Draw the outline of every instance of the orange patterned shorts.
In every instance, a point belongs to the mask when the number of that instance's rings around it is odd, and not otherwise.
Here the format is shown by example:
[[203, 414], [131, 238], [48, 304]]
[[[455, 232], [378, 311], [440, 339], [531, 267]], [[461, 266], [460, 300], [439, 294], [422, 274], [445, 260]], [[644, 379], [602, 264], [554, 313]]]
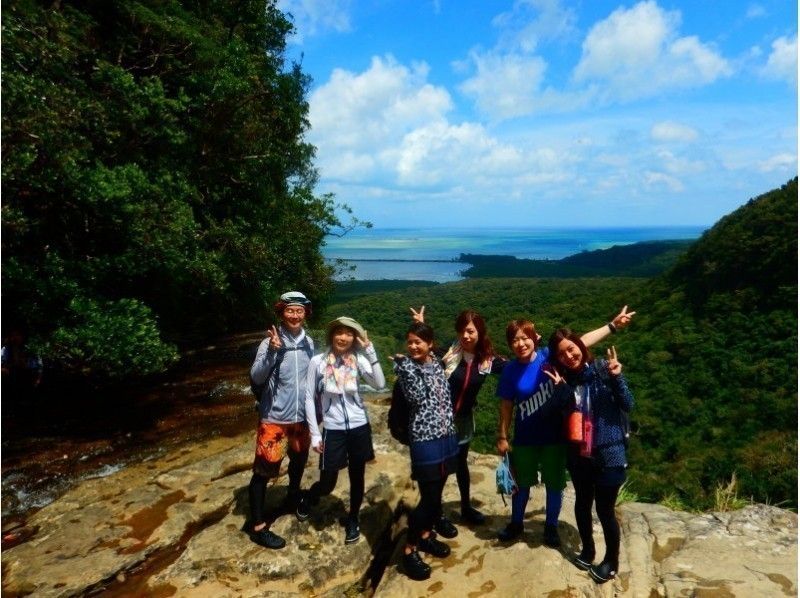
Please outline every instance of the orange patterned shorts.
[[281, 463], [287, 452], [296, 453], [308, 453], [310, 446], [310, 435], [307, 424], [303, 422], [288, 424], [283, 424], [260, 422], [257, 433], [255, 457], [253, 467], [254, 473], [268, 477], [277, 477]]

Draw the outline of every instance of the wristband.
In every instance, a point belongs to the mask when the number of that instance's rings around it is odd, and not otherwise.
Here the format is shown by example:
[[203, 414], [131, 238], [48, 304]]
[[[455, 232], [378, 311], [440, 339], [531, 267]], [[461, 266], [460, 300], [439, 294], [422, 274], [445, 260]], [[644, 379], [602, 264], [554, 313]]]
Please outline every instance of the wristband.
[[613, 322], [609, 322], [607, 325], [611, 333], [613, 334], [617, 332], [617, 329]]

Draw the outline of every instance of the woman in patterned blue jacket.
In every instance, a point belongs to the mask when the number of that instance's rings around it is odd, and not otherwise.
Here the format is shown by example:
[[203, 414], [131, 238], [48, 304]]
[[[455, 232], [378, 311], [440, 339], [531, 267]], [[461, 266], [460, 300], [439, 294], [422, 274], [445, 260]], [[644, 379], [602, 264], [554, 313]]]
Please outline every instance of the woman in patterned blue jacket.
[[[568, 452], [568, 467], [576, 494], [575, 515], [583, 549], [574, 559], [575, 566], [583, 570], [587, 570], [596, 582], [603, 583], [615, 577], [618, 569], [620, 533], [614, 510], [619, 490], [625, 479], [627, 464], [626, 452], [627, 414], [633, 406], [633, 397], [621, 372], [622, 368], [614, 347], [608, 350], [608, 360], [594, 360], [580, 337], [569, 329], [561, 328], [552, 335], [548, 344], [553, 371], [545, 371], [555, 382], [554, 400], [567, 414], [567, 435], [570, 445]], [[594, 565], [595, 547], [593, 538], [591, 509], [593, 501], [602, 526], [606, 547], [605, 556], [599, 564]]]
[[418, 549], [441, 559], [450, 554], [450, 547], [436, 538], [433, 528], [442, 515], [442, 492], [448, 476], [457, 469], [458, 443], [449, 386], [440, 362], [434, 355], [434, 333], [431, 327], [423, 323], [413, 323], [406, 333], [408, 356], [399, 354], [394, 357], [394, 368], [409, 410], [409, 445], [412, 478], [418, 483], [420, 501], [410, 515], [405, 550], [402, 558], [404, 571], [411, 579], [422, 580], [429, 578], [432, 568], [419, 557]]

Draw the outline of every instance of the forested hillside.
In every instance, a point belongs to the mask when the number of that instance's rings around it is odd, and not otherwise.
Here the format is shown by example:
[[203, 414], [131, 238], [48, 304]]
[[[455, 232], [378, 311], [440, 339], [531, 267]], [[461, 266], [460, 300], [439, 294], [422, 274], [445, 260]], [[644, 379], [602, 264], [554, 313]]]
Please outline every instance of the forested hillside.
[[[362, 321], [376, 339], [382, 355], [403, 349], [402, 336], [409, 319], [408, 306], [426, 304], [426, 315], [443, 343], [453, 339], [452, 321], [459, 310], [470, 307], [485, 315], [496, 346], [507, 354], [502, 330], [510, 318], [531, 316], [544, 338], [562, 324], [584, 332], [610, 319], [624, 303], [638, 312], [631, 327], [610, 339], [595, 351], [601, 354], [612, 343], [616, 345], [636, 399], [631, 457], [630, 489], [642, 499], [695, 508], [711, 508], [716, 490], [736, 476], [739, 497], [797, 507], [797, 179], [780, 189], [756, 198], [718, 223], [698, 240], [672, 270], [653, 280], [626, 278], [556, 279], [480, 279], [371, 295], [331, 306], [326, 316], [349, 314]], [[497, 410], [493, 380], [482, 389], [474, 449], [493, 452]]]
[[671, 495], [691, 503], [709, 504], [716, 485], [736, 473], [741, 496], [797, 507], [797, 178], [781, 188], [760, 196], [729, 215], [704, 234], [672, 271], [653, 282], [642, 295], [641, 315], [626, 344], [628, 371], [637, 395], [637, 432], [632, 454], [637, 465], [634, 478], [641, 493], [654, 498]]
[[206, 339], [220, 332], [264, 325], [272, 300], [288, 287], [300, 286], [316, 302], [331, 290], [330, 272], [318, 250], [327, 231], [337, 226], [332, 197], [313, 195], [317, 175], [312, 163], [314, 148], [303, 140], [308, 127], [306, 93], [309, 82], [298, 65], [286, 63], [283, 50], [292, 25], [272, 2], [118, 0], [113, 2], [20, 0], [2, 5], [2, 273], [4, 334], [12, 328], [26, 329], [51, 372], [56, 368], [82, 376], [124, 378], [161, 370], [176, 357], [175, 344], [190, 338]]
[[537, 277], [549, 277], [562, 278], [624, 276], [649, 277], [662, 273], [674, 264], [693, 242], [686, 240], [661, 240], [641, 242], [604, 249], [583, 252], [557, 260], [522, 259], [510, 256], [461, 254], [459, 261], [469, 263], [470, 267], [463, 272], [464, 276], [470, 278]]

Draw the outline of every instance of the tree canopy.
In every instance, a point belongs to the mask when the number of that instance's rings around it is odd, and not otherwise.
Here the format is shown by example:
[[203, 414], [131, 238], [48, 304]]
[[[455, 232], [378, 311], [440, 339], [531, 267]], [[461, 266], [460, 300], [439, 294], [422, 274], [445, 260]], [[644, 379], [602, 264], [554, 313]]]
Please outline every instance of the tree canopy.
[[44, 358], [68, 371], [105, 378], [158, 372], [176, 357], [176, 343], [246, 325], [265, 324], [271, 302], [284, 290], [299, 286], [314, 300], [324, 299], [331, 290], [330, 272], [319, 252], [325, 233], [339, 225], [333, 196], [315, 196], [314, 148], [303, 139], [309, 125], [306, 96], [309, 80], [298, 64], [287, 64], [284, 45], [293, 25], [273, 3], [262, 0], [121, 0], [114, 2], [21, 0], [5, 6], [2, 23], [2, 269], [4, 326], [25, 328]]

